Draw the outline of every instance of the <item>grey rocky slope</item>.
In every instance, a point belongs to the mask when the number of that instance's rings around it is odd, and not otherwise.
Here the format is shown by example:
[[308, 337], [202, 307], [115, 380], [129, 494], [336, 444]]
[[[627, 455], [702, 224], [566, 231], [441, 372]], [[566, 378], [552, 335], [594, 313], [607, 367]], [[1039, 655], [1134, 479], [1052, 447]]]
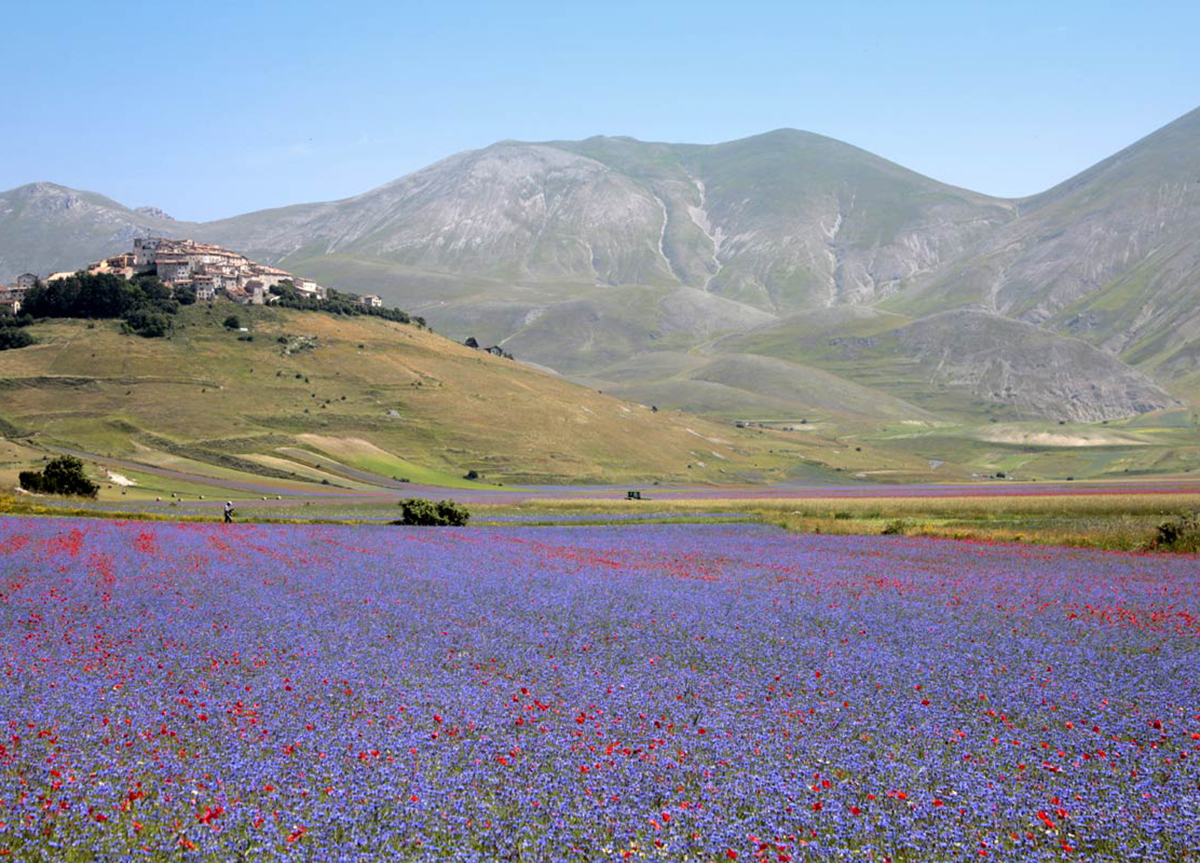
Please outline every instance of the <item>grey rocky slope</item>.
[[960, 259], [930, 276], [890, 305], [900, 310], [922, 312], [962, 305], [979, 305], [995, 312], [1082, 337], [1110, 352], [1147, 367], [1162, 364], [1200, 334], [1200, 124], [1199, 108], [1045, 193], [1020, 202], [1018, 216]]
[[238, 246], [263, 257], [283, 261], [333, 255], [378, 261], [424, 270], [521, 281], [624, 285], [686, 285], [775, 313], [837, 303], [863, 303], [883, 299], [908, 281], [954, 258], [1015, 215], [1013, 204], [941, 184], [839, 141], [792, 130], [780, 131], [715, 146], [653, 144], [615, 137], [546, 144], [503, 143], [454, 156], [383, 187], [344, 201], [265, 211], [203, 226], [206, 238]]
[[1015, 209], [1011, 203], [942, 184], [854, 147], [822, 136], [787, 129], [714, 146], [646, 144], [628, 139], [599, 138], [563, 145], [633, 175], [657, 196], [667, 217], [663, 234], [665, 255], [679, 281], [773, 312], [784, 313], [816, 306], [871, 303], [889, 296], [909, 280], [933, 270], [1014, 217]]
[[182, 236], [191, 226], [176, 222], [153, 208], [133, 210], [99, 194], [71, 189], [50, 183], [38, 181], [0, 194], [0, 285], [26, 271], [45, 276], [53, 271], [74, 269], [87, 263], [128, 249], [134, 237], [150, 235]]

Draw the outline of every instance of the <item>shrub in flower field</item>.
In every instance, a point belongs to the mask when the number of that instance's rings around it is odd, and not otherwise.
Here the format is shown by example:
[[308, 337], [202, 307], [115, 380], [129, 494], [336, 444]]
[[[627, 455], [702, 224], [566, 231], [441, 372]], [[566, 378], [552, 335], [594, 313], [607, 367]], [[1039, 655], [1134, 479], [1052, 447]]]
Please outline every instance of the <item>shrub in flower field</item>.
[[465, 506], [449, 500], [434, 502], [418, 498], [410, 498], [399, 502], [403, 517], [396, 523], [411, 526], [451, 526], [458, 527], [465, 526], [469, 518], [469, 512]]

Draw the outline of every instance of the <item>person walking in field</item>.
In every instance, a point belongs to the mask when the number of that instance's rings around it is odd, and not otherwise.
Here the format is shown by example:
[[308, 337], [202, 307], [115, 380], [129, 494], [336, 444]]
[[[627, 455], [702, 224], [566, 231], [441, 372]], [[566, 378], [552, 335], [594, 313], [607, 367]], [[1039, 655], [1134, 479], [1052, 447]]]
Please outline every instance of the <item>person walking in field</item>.
[[224, 505], [224, 523], [232, 523], [233, 506], [231, 501], [227, 501]]

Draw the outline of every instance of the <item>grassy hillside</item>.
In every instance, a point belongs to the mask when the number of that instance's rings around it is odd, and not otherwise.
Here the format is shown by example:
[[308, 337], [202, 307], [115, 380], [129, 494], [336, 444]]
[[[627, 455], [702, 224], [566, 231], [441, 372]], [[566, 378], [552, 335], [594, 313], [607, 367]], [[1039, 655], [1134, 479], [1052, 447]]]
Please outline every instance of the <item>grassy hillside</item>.
[[[17, 472], [64, 448], [92, 454], [91, 467], [107, 498], [232, 497], [401, 495], [403, 482], [479, 489], [494, 483], [738, 483], [772, 481], [951, 481], [1003, 471], [1022, 478], [1094, 477], [1196, 470], [1200, 465], [1193, 418], [1183, 410], [1107, 426], [1028, 423], [953, 425], [900, 398], [873, 406], [871, 391], [830, 373], [751, 353], [711, 356], [664, 352], [660, 362], [638, 371], [612, 366], [613, 381], [586, 388], [515, 362], [476, 352], [430, 332], [381, 320], [219, 304], [184, 308], [173, 338], [154, 341], [121, 334], [115, 322], [51, 321], [33, 326], [39, 345], [0, 353], [0, 483], [12, 485]], [[728, 417], [719, 423], [670, 409], [671, 400]], [[221, 323], [234, 310], [250, 332], [228, 331]], [[757, 421], [741, 429], [731, 421], [740, 417]]]
[[[52, 321], [33, 326], [37, 346], [0, 353], [0, 424], [25, 454], [50, 446], [67, 447], [167, 470], [223, 478], [254, 476], [289, 486], [322, 478], [338, 489], [381, 478], [453, 485], [472, 469], [486, 482], [555, 482], [752, 481], [782, 478], [844, 460], [841, 447], [832, 440], [795, 440], [781, 433], [744, 429], [623, 401], [508, 360], [470, 350], [433, 333], [376, 319], [339, 317], [266, 308], [236, 308], [250, 332], [227, 331], [220, 323], [234, 307], [185, 307], [173, 338], [155, 341], [122, 335], [115, 322]], [[8, 469], [13, 473], [22, 459], [14, 456]]]

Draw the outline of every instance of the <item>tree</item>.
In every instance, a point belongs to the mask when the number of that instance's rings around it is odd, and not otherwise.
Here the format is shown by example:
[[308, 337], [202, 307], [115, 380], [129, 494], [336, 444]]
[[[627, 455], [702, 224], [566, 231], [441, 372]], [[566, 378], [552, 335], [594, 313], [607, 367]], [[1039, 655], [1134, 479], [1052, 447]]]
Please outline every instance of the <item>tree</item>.
[[95, 498], [100, 487], [89, 480], [85, 474], [83, 462], [74, 456], [60, 456], [50, 461], [42, 471], [27, 471], [19, 473], [19, 482], [21, 487], [29, 491], [50, 494], [90, 497]]
[[239, 317], [235, 314], [231, 314], [226, 317], [223, 323], [223, 326], [228, 329], [235, 330], [241, 328], [241, 323]]

